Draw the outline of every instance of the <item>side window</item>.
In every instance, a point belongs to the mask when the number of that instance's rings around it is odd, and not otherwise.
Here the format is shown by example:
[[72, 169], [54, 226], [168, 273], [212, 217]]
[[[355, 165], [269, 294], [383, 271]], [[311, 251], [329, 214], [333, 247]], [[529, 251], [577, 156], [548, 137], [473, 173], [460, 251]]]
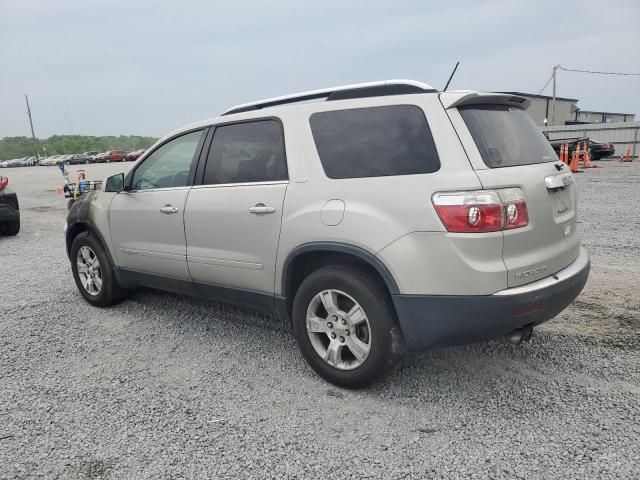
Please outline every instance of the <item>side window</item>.
[[187, 186], [188, 177], [192, 162], [203, 131], [195, 131], [176, 138], [166, 143], [151, 153], [135, 171], [133, 176], [132, 185], [132, 190], [140, 190]]
[[423, 112], [419, 107], [408, 105], [394, 105], [313, 113], [310, 118], [310, 124], [315, 144], [326, 175], [332, 179], [336, 179], [432, 173], [440, 169], [440, 162], [431, 132]]
[[228, 125], [217, 127], [214, 136], [204, 173], [203, 184], [219, 184], [286, 180], [288, 177], [284, 149], [283, 133], [280, 123], [274, 120], [262, 120], [258, 121]]

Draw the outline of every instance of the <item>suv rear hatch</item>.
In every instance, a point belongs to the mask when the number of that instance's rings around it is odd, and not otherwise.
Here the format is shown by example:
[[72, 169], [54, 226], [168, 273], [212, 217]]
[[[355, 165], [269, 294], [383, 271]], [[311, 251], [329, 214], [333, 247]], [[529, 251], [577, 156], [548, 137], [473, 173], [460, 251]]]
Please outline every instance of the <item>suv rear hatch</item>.
[[525, 196], [529, 219], [528, 226], [503, 231], [503, 258], [508, 274], [507, 286], [513, 287], [532, 282], [556, 273], [571, 264], [579, 255], [580, 243], [576, 228], [577, 199], [574, 179], [568, 168], [558, 160], [556, 153], [526, 111], [529, 102], [522, 97], [464, 92], [441, 94], [441, 101], [447, 110], [466, 151], [470, 161], [484, 189], [494, 189], [516, 187], [522, 190]]

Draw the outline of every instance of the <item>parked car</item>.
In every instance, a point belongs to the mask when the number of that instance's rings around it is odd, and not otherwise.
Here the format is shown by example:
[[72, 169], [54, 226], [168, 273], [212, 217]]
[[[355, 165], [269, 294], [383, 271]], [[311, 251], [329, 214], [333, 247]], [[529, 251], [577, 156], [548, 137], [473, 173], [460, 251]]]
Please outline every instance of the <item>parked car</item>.
[[62, 157], [62, 155], [54, 155], [47, 157], [45, 163], [43, 163], [41, 161], [41, 165], [49, 166], [53, 166], [57, 165], [57, 163], [60, 157]]
[[2, 165], [6, 168], [13, 168], [23, 166], [22, 163], [29, 157], [21, 157], [23, 158], [18, 158], [5, 161]]
[[16, 166], [23, 167], [27, 167], [36, 165], [37, 159], [36, 157], [26, 157], [22, 159], [21, 159], [17, 162]]
[[[66, 244], [75, 283], [82, 296], [92, 305], [107, 306], [122, 300], [133, 287], [146, 286], [276, 311], [290, 323], [303, 357], [320, 376], [343, 387], [363, 387], [385, 375], [403, 351], [464, 344], [507, 336], [514, 343], [528, 340], [534, 327], [554, 317], [574, 300], [587, 281], [591, 261], [577, 234], [576, 187], [572, 173], [557, 158], [550, 145], [525, 110], [530, 101], [514, 95], [471, 92], [440, 92], [415, 81], [388, 81], [327, 89], [237, 106], [212, 119], [184, 127], [161, 139], [129, 173], [109, 176], [102, 191], [81, 197], [67, 215]], [[299, 103], [324, 97], [325, 102]]]
[[615, 148], [613, 144], [605, 142], [599, 142], [593, 139], [589, 139], [590, 153], [592, 160], [598, 160], [609, 157], [613, 156], [615, 152]]
[[87, 164], [91, 162], [91, 157], [88, 156], [84, 154], [73, 154], [75, 155], [71, 155], [64, 159], [65, 166], [66, 165]]
[[12, 236], [17, 235], [20, 229], [20, 212], [17, 194], [8, 185], [8, 177], [0, 177], [0, 234]]
[[101, 153], [97, 153], [97, 154], [93, 156], [93, 163], [100, 163], [105, 162], [107, 152], [103, 152]]
[[145, 149], [141, 149], [129, 153], [125, 156], [125, 160], [128, 161], [134, 161], [138, 159], [145, 151]]
[[107, 151], [104, 157], [104, 161], [108, 163], [108, 162], [119, 161], [123, 161], [127, 153], [126, 151], [118, 150]]
[[560, 149], [562, 144], [567, 143], [569, 148], [569, 157], [573, 154], [577, 147], [578, 143], [581, 143], [581, 148], [584, 148], [584, 142], [588, 143], [591, 160], [599, 160], [611, 156], [615, 153], [615, 149], [613, 145], [609, 143], [602, 143], [586, 137], [580, 137], [576, 138], [572, 138], [549, 140], [552, 146], [557, 155], [560, 155]]

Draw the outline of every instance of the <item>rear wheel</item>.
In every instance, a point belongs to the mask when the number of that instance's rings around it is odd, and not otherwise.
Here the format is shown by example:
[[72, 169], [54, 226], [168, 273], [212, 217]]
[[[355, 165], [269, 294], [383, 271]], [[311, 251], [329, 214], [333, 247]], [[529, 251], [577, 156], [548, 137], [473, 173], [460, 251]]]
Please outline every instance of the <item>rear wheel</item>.
[[306, 360], [317, 373], [328, 381], [344, 388], [357, 388], [366, 386], [386, 376], [392, 369], [402, 350], [401, 336], [395, 320], [395, 315], [387, 292], [363, 270], [347, 266], [328, 266], [313, 272], [302, 282], [295, 296], [293, 307], [293, 329], [299, 347]]
[[121, 288], [117, 283], [112, 266], [107, 255], [99, 241], [89, 233], [85, 232], [77, 236], [72, 243], [70, 258], [74, 280], [78, 289], [87, 302], [95, 306], [103, 307], [114, 304], [125, 298], [127, 291]]

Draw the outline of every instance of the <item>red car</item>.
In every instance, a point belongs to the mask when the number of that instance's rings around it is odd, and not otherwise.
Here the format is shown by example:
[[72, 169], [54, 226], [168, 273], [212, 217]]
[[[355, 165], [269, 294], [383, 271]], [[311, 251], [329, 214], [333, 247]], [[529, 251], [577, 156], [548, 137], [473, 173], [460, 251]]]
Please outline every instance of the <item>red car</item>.
[[115, 161], [122, 161], [127, 154], [127, 152], [125, 151], [124, 151], [115, 150], [106, 152], [104, 157], [104, 161], [108, 162]]
[[145, 149], [141, 149], [129, 153], [125, 156], [125, 160], [128, 161], [133, 161], [138, 159], [145, 151]]

